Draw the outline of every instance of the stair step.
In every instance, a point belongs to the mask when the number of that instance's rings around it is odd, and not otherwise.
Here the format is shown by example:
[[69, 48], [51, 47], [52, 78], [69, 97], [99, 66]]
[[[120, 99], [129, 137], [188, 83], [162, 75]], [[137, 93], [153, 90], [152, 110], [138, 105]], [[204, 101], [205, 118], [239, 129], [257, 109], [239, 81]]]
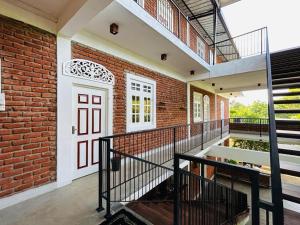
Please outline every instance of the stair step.
[[294, 66], [282, 67], [278, 68], [274, 67], [276, 68], [272, 68], [272, 73], [276, 74], [283, 73], [287, 73], [291, 72], [298, 71], [300, 70], [300, 65], [296, 65]]
[[296, 77], [300, 75], [300, 71], [294, 71], [292, 72], [284, 73], [272, 74], [272, 79], [288, 78], [292, 77]]
[[272, 69], [273, 71], [273, 69], [282, 68], [288, 68], [290, 66], [295, 66], [300, 64], [300, 57], [297, 57], [293, 59], [281, 60], [276, 61], [276, 60], [271, 61]]
[[300, 56], [300, 50], [299, 48], [295, 48], [293, 49], [286, 50], [279, 52], [271, 53], [271, 57], [272, 59], [275, 58], [281, 58], [287, 56], [291, 57], [296, 55], [299, 56]]
[[300, 172], [298, 171], [288, 169], [282, 168], [281, 167], [280, 172], [283, 174], [290, 175], [291, 176], [300, 177]]
[[300, 109], [278, 109], [276, 110], [275, 108], [275, 115], [276, 113], [289, 114], [295, 114], [300, 113]]
[[277, 125], [300, 125], [300, 120], [286, 119], [276, 119], [275, 121]]
[[278, 151], [279, 153], [283, 154], [296, 156], [300, 156], [300, 151], [296, 150], [285, 149], [279, 148]]
[[300, 53], [296, 51], [297, 52], [292, 52], [286, 53], [288, 52], [282, 53], [275, 53], [271, 54], [271, 59], [274, 60], [280, 60], [288, 58], [295, 59], [300, 57]]
[[274, 77], [272, 83], [273, 85], [280, 84], [286, 84], [299, 83], [300, 81], [300, 76], [298, 77], [287, 78], [275, 79], [274, 81]]
[[300, 97], [300, 92], [295, 92], [297, 91], [293, 92], [279, 92], [273, 93], [274, 98], [275, 97], [284, 96], [295, 96], [299, 95]]
[[274, 100], [274, 104], [299, 104], [300, 103], [300, 99], [294, 99], [290, 100]]
[[277, 84], [279, 85], [273, 85], [273, 90], [282, 89], [298, 88], [300, 88], [300, 83], [295, 83], [293, 84], [279, 84], [281, 85]]
[[290, 131], [282, 130], [278, 130], [276, 131], [277, 137], [287, 138], [300, 139], [300, 132]]
[[282, 193], [282, 195], [283, 199], [296, 203], [300, 204], [300, 197], [293, 196], [288, 194]]

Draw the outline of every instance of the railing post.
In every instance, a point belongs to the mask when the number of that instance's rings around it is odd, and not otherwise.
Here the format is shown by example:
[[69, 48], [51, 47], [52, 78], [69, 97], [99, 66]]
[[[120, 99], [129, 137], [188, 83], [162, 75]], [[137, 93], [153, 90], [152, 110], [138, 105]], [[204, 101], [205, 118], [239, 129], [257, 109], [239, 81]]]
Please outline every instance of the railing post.
[[262, 137], [262, 127], [261, 118], [259, 119], [260, 123], [260, 129], [259, 127], [260, 131], [260, 137]]
[[106, 213], [105, 218], [107, 218], [111, 217], [110, 204], [110, 139], [107, 139], [106, 142], [107, 149], [106, 158], [106, 173], [107, 171], [106, 179], [107, 191], [106, 208]]
[[204, 122], [200, 123], [202, 124], [202, 128], [201, 141], [201, 150], [205, 149], [204, 148], [204, 142], [203, 144], [204, 140]]
[[221, 140], [222, 138], [223, 126], [223, 119], [221, 119]]
[[174, 225], [180, 225], [181, 223], [181, 219], [179, 219], [180, 207], [179, 195], [180, 193], [179, 188], [180, 190], [179, 172], [179, 158], [175, 153], [174, 158], [174, 213], [173, 217], [174, 221]]
[[102, 143], [103, 139], [101, 138], [99, 138], [99, 160], [98, 164], [99, 168], [98, 177], [98, 208], [96, 209], [98, 213], [104, 209], [103, 207], [102, 200], [102, 195], [103, 175], [103, 161], [102, 156], [103, 150]]
[[252, 184], [251, 191], [251, 199], [252, 217], [252, 224], [255, 225], [259, 225], [260, 220], [259, 207], [259, 177], [258, 173], [254, 176], [253, 174], [251, 177]]
[[173, 130], [173, 157], [175, 157], [176, 149], [176, 127], [174, 127]]

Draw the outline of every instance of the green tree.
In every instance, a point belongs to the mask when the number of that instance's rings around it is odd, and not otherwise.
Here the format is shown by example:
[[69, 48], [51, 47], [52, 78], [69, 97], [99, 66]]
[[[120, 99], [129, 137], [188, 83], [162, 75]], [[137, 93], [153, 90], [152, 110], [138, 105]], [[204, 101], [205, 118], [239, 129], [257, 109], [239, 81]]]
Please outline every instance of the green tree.
[[267, 118], [268, 116], [268, 107], [267, 103], [260, 101], [255, 101], [250, 105], [245, 105], [241, 103], [235, 102], [231, 103], [230, 108], [230, 117], [235, 118], [233, 117], [248, 118]]

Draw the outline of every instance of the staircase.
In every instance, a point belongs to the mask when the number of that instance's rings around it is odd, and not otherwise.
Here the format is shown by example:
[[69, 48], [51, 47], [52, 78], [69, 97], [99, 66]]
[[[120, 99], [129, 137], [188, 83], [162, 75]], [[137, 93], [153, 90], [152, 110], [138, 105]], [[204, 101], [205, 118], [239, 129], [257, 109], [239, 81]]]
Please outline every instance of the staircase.
[[[300, 139], [300, 119], [289, 119], [288, 116], [293, 115], [300, 114], [300, 48], [271, 54], [272, 82], [274, 107], [277, 137], [295, 141]], [[280, 163], [280, 173], [300, 178], [300, 166], [294, 166], [282, 163]], [[282, 198], [286, 200], [300, 204], [300, 191], [297, 193], [283, 185]], [[278, 145], [278, 152], [282, 154], [296, 156], [300, 156], [300, 151], [292, 148], [280, 148]], [[293, 189], [299, 188], [297, 187]]]

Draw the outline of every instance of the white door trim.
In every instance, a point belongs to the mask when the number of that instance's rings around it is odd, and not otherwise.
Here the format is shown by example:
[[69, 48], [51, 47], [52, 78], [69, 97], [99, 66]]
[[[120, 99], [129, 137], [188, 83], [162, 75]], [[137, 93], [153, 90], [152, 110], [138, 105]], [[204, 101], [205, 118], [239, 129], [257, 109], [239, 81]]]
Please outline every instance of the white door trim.
[[89, 86], [88, 87], [105, 89], [107, 92], [107, 135], [111, 135], [113, 132], [113, 84], [101, 83], [94, 80], [82, 79], [71, 76], [65, 76], [63, 73], [63, 64], [71, 60], [71, 40], [58, 35], [57, 40], [57, 186], [61, 187], [71, 183], [73, 179], [74, 158], [70, 157], [70, 153], [73, 144], [72, 125], [72, 97], [73, 99], [72, 90], [73, 85]]

